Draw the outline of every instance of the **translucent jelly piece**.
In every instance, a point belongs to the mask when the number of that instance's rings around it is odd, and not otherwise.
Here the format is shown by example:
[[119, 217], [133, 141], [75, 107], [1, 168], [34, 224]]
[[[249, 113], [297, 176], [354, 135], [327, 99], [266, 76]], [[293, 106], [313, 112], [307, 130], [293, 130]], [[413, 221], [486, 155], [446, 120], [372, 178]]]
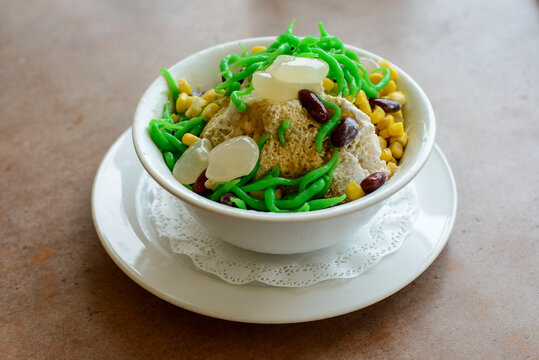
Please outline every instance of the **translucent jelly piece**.
[[228, 140], [220, 144], [213, 148], [209, 155], [209, 163], [206, 172], [207, 178], [215, 182], [227, 182], [248, 174], [256, 165], [259, 155], [259, 150], [255, 141], [251, 138], [247, 136], [240, 136]]
[[283, 81], [277, 79], [267, 72], [254, 72], [252, 81], [255, 91], [260, 97], [271, 100], [282, 101], [297, 99], [299, 90], [304, 89], [309, 89], [317, 93], [322, 92], [322, 86], [321, 82], [313, 83], [309, 84], [305, 83], [291, 83]]
[[297, 84], [292, 84], [281, 81], [275, 78], [270, 74], [266, 72], [255, 72], [252, 79], [254, 88], [258, 95], [263, 98], [278, 101], [284, 101], [293, 99], [297, 97]]
[[369, 74], [380, 67], [380, 65], [375, 61], [369, 58], [366, 58], [360, 57], [360, 60], [364, 67], [365, 67]]
[[176, 163], [173, 170], [173, 175], [181, 184], [193, 184], [201, 173], [207, 168], [209, 159], [209, 154], [211, 150], [211, 144], [209, 140], [205, 139], [202, 139], [197, 141], [187, 149]]
[[298, 57], [287, 55], [279, 55], [267, 70], [274, 77], [279, 80], [291, 83], [298, 83], [307, 84], [320, 82], [328, 75], [329, 67], [326, 62], [318, 59]]

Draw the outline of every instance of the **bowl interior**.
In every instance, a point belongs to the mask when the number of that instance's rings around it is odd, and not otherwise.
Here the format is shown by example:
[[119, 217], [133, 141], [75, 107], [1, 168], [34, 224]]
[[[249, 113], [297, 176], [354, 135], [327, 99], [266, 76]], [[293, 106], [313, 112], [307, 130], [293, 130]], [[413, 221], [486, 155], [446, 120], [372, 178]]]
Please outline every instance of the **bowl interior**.
[[[169, 88], [161, 75], [153, 82], [143, 95], [136, 109], [133, 125], [133, 140], [136, 152], [142, 164], [151, 176], [168, 191], [182, 200], [198, 207], [230, 216], [255, 219], [265, 221], [294, 221], [307, 217], [312, 220], [319, 218], [328, 218], [363, 209], [385, 199], [404, 187], [419, 171], [426, 161], [433, 147], [435, 135], [434, 113], [428, 99], [416, 82], [401, 69], [395, 66], [400, 75], [397, 81], [398, 88], [407, 95], [407, 103], [404, 108], [405, 128], [409, 135], [409, 140], [398, 170], [388, 183], [375, 192], [350, 203], [319, 211], [306, 213], [279, 214], [240, 210], [211, 201], [197, 195], [183, 186], [174, 178], [163, 160], [161, 153], [148, 134], [147, 127], [151, 119], [160, 118], [163, 106], [167, 99], [165, 92]], [[239, 53], [239, 41], [248, 49], [256, 45], [269, 45], [274, 41], [275, 37], [263, 37], [231, 42], [211, 47], [188, 57], [168, 69], [174, 78], [186, 78], [194, 91], [205, 90], [215, 87], [222, 81], [218, 74], [220, 59], [231, 53]], [[346, 46], [364, 56], [378, 61], [383, 58], [364, 50], [351, 46]]]

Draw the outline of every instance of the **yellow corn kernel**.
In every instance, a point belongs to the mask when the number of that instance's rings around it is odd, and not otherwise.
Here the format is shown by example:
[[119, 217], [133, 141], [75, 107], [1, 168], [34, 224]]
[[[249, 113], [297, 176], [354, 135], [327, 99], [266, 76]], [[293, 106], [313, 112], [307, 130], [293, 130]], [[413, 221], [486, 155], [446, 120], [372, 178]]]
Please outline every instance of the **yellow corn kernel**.
[[192, 104], [193, 102], [193, 97], [190, 96], [185, 93], [181, 93], [178, 97], [176, 104], [176, 111], [179, 113], [183, 113], [187, 111]]
[[[261, 190], [257, 191], [253, 191], [249, 193], [249, 195], [255, 198], [260, 200], [264, 200], [264, 190]], [[282, 197], [282, 190], [280, 189], [276, 189], [275, 192], [275, 196], [276, 200], [280, 200]]]
[[204, 93], [201, 97], [207, 102], [209, 103], [223, 97], [223, 95], [219, 94], [217, 94], [213, 88]]
[[179, 120], [179, 118], [177, 114], [171, 114], [171, 118], [173, 119], [174, 123], [177, 123]]
[[379, 95], [382, 96], [388, 95], [388, 94], [397, 90], [397, 88], [396, 83], [392, 80], [390, 80], [388, 84], [379, 92]]
[[398, 142], [393, 142], [389, 147], [393, 156], [397, 159], [399, 159], [402, 157], [403, 153], [403, 146]]
[[369, 76], [370, 81], [375, 85], [379, 83], [383, 78], [383, 75], [381, 73], [377, 72], [373, 73], [372, 72]]
[[401, 122], [403, 121], [403, 117], [402, 110], [398, 110], [400, 111], [394, 112], [392, 114], [396, 122], [398, 121]]
[[353, 103], [355, 98], [354, 99], [353, 95], [349, 95], [345, 96], [345, 99], [352, 103]]
[[387, 129], [388, 127], [394, 124], [394, 119], [392, 115], [388, 114], [380, 121], [377, 124], [378, 129], [381, 130]]
[[387, 148], [383, 149], [380, 156], [380, 160], [382, 160], [388, 162], [391, 160], [392, 156], [392, 154], [390, 148]]
[[380, 107], [379, 106], [375, 106], [375, 107], [370, 115], [371, 122], [372, 124], [376, 124], [381, 120], [384, 118], [385, 114], [384, 110]]
[[403, 106], [406, 102], [406, 98], [404, 94], [400, 91], [394, 91], [387, 95], [387, 98], [398, 102]]
[[396, 161], [395, 157], [392, 156], [392, 157], [389, 163], [386, 164], [392, 163], [397, 164], [397, 159]]
[[329, 78], [325, 78], [322, 82], [322, 86], [324, 87], [324, 91], [326, 92], [330, 92], [335, 87], [335, 83]]
[[390, 171], [389, 179], [390, 178], [394, 175], [394, 174], [397, 169], [398, 169], [398, 165], [392, 162], [389, 162], [387, 165]]
[[257, 53], [263, 51], [267, 49], [265, 46], [256, 46], [252, 48], [251, 53]]
[[404, 132], [403, 123], [401, 122], [397, 122], [392, 124], [387, 128], [390, 136], [394, 136], [397, 137], [401, 136]]
[[331, 79], [327, 78], [325, 78], [322, 83], [324, 90], [326, 93], [331, 91], [335, 87], [335, 83]]
[[196, 141], [200, 140], [201, 139], [197, 136], [190, 133], [185, 133], [182, 138], [182, 142], [184, 145], [189, 146], [193, 145]]
[[366, 194], [363, 190], [360, 185], [358, 185], [356, 181], [351, 181], [347, 186], [345, 192], [346, 196], [351, 200], [356, 200], [364, 196]]
[[185, 113], [186, 116], [191, 119], [192, 118], [199, 116], [199, 115], [202, 111], [202, 109], [207, 103], [205, 100], [200, 97], [194, 95], [192, 105], [187, 110]]
[[389, 133], [387, 129], [382, 129], [384, 130], [380, 130], [378, 135], [386, 139], [388, 139], [390, 137]]
[[381, 149], [383, 149], [387, 147], [387, 143], [386, 139], [382, 138], [384, 137], [378, 136], [379, 141]]
[[406, 132], [402, 132], [404, 133], [400, 136], [396, 137], [392, 136], [390, 139], [390, 143], [397, 142], [399, 142], [403, 147], [406, 146], [408, 139], [408, 135]]
[[205, 107], [201, 115], [206, 117], [206, 120], [208, 120], [214, 116], [215, 114], [219, 109], [220, 108], [218, 104], [214, 103], [211, 103]]
[[364, 91], [360, 90], [357, 94], [354, 101], [355, 105], [363, 112], [368, 115], [372, 114], [372, 109], [369, 102], [367, 97]]
[[178, 87], [181, 93], [186, 93], [187, 95], [191, 95], [192, 91], [191, 88], [186, 79], [182, 78], [181, 77], [178, 81]]
[[255, 191], [249, 192], [249, 195], [256, 199], [263, 200], [264, 200], [264, 190], [257, 190], [259, 191]]
[[393, 65], [386, 60], [385, 59], [381, 61], [380, 60], [378, 64], [383, 67], [387, 67], [390, 71], [390, 78], [391, 80], [395, 80], [397, 79], [399, 75], [397, 71], [393, 66]]

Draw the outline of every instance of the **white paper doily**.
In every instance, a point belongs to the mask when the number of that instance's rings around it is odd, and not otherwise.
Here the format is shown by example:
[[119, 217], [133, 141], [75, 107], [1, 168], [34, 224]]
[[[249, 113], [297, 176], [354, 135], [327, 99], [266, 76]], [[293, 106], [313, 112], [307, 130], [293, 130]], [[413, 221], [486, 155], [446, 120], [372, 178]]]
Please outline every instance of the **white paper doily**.
[[320, 250], [304, 254], [286, 255], [263, 254], [245, 250], [229, 244], [213, 236], [190, 215], [181, 201], [156, 184], [152, 190], [152, 201], [150, 211], [150, 220], [158, 235], [169, 241], [172, 251], [189, 257], [198, 269], [215, 275], [231, 284], [244, 284], [256, 281], [269, 285], [284, 287], [302, 287], [312, 285], [323, 280], [352, 278], [360, 275], [375, 265], [385, 256], [397, 250], [412, 230], [418, 207], [417, 197], [414, 186], [410, 185], [390, 198], [374, 218], [365, 226], [359, 229], [355, 239]]

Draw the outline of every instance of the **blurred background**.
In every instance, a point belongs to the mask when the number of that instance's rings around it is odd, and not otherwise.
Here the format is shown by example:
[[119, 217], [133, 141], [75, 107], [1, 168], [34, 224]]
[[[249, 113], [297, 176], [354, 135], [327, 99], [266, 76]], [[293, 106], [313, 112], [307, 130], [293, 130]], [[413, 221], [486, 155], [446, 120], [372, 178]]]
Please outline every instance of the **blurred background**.
[[[0, 358], [91, 358], [98, 349], [113, 357], [166, 358], [173, 354], [186, 358], [203, 358], [226, 348], [228, 352], [214, 357], [287, 358], [451, 358], [520, 359], [537, 357], [539, 200], [538, 89], [539, 27], [538, 2], [533, 0], [501, 1], [419, 1], [116, 1], [4, 0], [0, 2], [0, 246]], [[276, 35], [282, 33], [294, 18], [296, 35], [317, 34], [317, 21], [323, 21], [327, 30], [347, 43], [379, 54], [406, 70], [424, 88], [437, 114], [437, 141], [452, 166], [458, 186], [459, 206], [456, 224], [447, 246], [437, 261], [411, 285], [386, 300], [355, 313], [313, 323], [282, 326], [254, 326], [214, 320], [173, 307], [137, 286], [118, 269], [102, 249], [92, 224], [90, 206], [92, 182], [99, 163], [116, 138], [130, 127], [135, 107], [145, 88], [159, 75], [159, 68], [169, 67], [190, 54], [216, 44], [256, 36]]]

